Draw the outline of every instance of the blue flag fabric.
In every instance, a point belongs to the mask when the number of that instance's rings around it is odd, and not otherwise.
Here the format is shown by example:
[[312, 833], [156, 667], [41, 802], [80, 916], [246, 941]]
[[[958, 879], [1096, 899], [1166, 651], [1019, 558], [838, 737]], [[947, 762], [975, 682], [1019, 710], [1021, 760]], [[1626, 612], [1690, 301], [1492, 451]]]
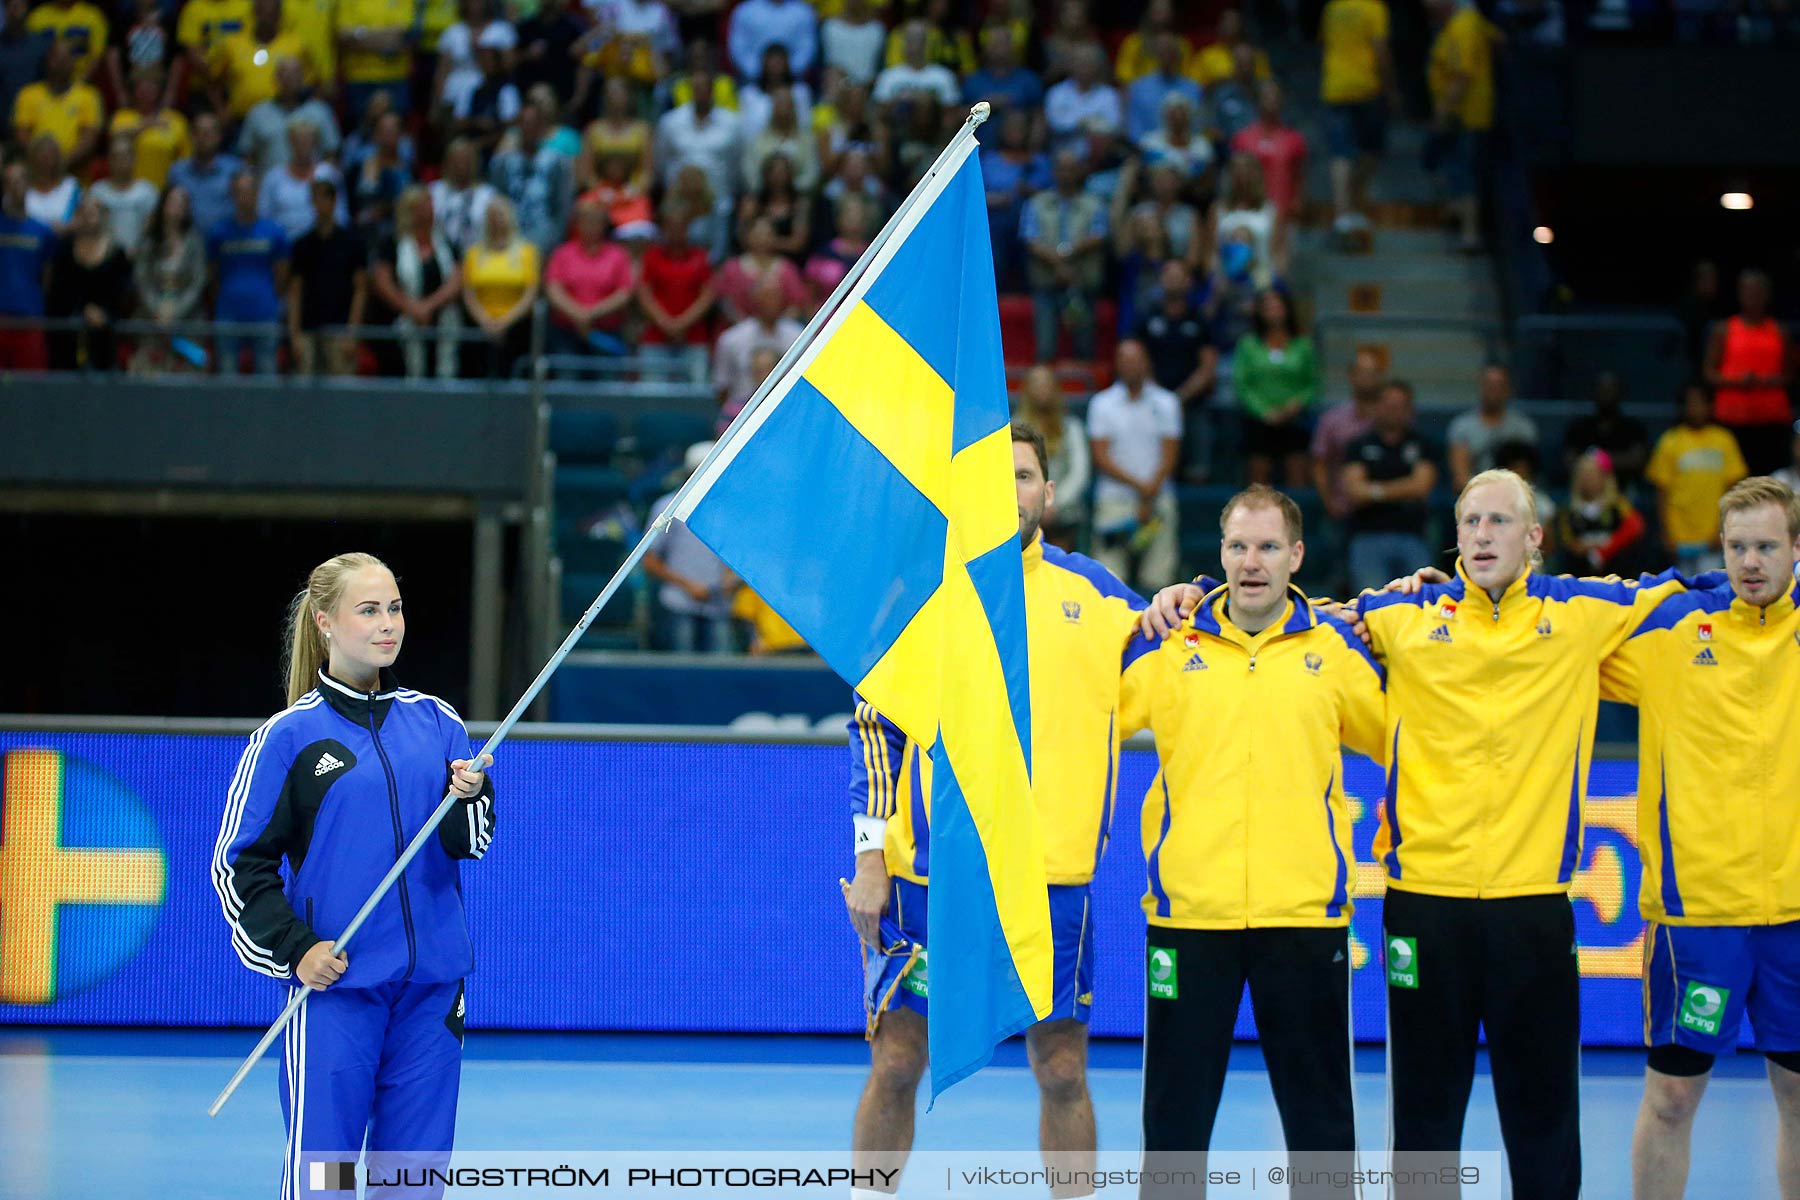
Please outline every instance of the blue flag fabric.
[[675, 513], [857, 690], [919, 745], [931, 758], [930, 1047], [934, 1096], [988, 1062], [997, 1043], [1049, 1014], [1053, 958], [1041, 841], [1030, 791], [1029, 667], [1008, 405], [984, 190], [973, 137], [966, 131], [900, 214], [888, 239], [813, 341], [720, 450]]

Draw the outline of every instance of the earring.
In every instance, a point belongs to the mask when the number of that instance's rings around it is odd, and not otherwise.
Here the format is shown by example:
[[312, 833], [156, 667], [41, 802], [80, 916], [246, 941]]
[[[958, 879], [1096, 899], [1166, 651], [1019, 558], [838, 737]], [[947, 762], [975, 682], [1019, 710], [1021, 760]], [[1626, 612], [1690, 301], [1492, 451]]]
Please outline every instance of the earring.
[[332, 636], [329, 631], [325, 631], [324, 636], [328, 641]]

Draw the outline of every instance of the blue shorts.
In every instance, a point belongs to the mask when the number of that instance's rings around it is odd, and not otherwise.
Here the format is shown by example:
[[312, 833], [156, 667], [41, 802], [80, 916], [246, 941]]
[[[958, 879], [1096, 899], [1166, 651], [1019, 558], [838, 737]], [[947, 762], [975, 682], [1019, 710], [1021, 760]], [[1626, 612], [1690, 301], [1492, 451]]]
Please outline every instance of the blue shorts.
[[[868, 1037], [872, 1038], [882, 1013], [898, 1005], [928, 1017], [929, 983], [926, 930], [927, 886], [895, 877], [887, 913], [883, 914], [880, 927], [883, 953], [863, 948], [865, 969], [864, 995]], [[1048, 1020], [1074, 1018], [1086, 1024], [1091, 1011], [1094, 947], [1088, 885], [1049, 886], [1049, 906], [1054, 949], [1053, 1003]]]
[[1742, 1019], [1748, 1013], [1754, 1032], [1756, 1048], [1763, 1053], [1800, 1050], [1800, 922], [1769, 926], [1668, 926], [1651, 922], [1645, 932], [1651, 946], [1644, 982], [1646, 1046], [1673, 1044], [1714, 1055], [1735, 1053]]
[[1328, 118], [1328, 145], [1333, 158], [1355, 158], [1362, 155], [1377, 156], [1385, 152], [1388, 128], [1388, 105], [1384, 98], [1379, 97], [1356, 103], [1327, 105]]

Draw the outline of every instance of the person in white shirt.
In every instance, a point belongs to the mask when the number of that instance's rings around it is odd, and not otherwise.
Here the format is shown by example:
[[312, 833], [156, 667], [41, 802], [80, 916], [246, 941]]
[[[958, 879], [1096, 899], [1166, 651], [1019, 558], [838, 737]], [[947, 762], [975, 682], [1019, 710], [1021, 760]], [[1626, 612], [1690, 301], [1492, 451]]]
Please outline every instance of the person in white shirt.
[[664, 62], [673, 62], [681, 57], [681, 42], [674, 17], [663, 0], [589, 0], [584, 6], [602, 26], [620, 38], [643, 38]]
[[314, 226], [315, 218], [311, 186], [316, 179], [327, 179], [337, 185], [337, 221], [346, 227], [350, 223], [341, 175], [333, 165], [317, 159], [318, 131], [309, 119], [294, 119], [288, 124], [289, 154], [288, 163], [270, 169], [262, 178], [257, 205], [258, 215], [279, 225], [291, 244]]
[[763, 54], [761, 74], [755, 83], [746, 83], [738, 90], [738, 135], [741, 143], [747, 145], [755, 140], [767, 127], [771, 120], [774, 94], [784, 90], [791, 93], [802, 129], [810, 131], [812, 127], [813, 92], [807, 83], [794, 78], [785, 47], [777, 43], [767, 47]]
[[1096, 132], [1117, 135], [1123, 131], [1123, 110], [1118, 90], [1104, 79], [1106, 64], [1103, 52], [1096, 46], [1081, 46], [1074, 52], [1072, 75], [1048, 89], [1045, 96], [1045, 117], [1054, 142], [1057, 147], [1078, 146], [1088, 134]]
[[251, 108], [239, 130], [237, 154], [260, 175], [287, 162], [288, 153], [287, 124], [293, 118], [300, 117], [312, 121], [318, 131], [320, 157], [331, 158], [338, 153], [342, 139], [336, 116], [328, 103], [307, 94], [304, 78], [304, 66], [299, 59], [285, 56], [277, 60], [274, 73], [275, 94]]
[[655, 157], [665, 188], [671, 187], [680, 168], [692, 163], [702, 169], [716, 198], [737, 195], [737, 170], [742, 153], [738, 114], [716, 107], [714, 100], [714, 77], [709, 73], [696, 71], [691, 76], [692, 100], [663, 115], [657, 124]]
[[956, 107], [961, 90], [956, 76], [945, 66], [927, 62], [928, 29], [924, 22], [915, 20], [907, 24], [902, 37], [902, 62], [881, 71], [877, 77], [872, 95], [876, 104], [884, 109], [890, 108], [918, 93], [929, 95], [945, 109]]
[[104, 212], [106, 225], [114, 241], [130, 256], [134, 256], [159, 202], [158, 189], [147, 180], [135, 178], [135, 143], [133, 134], [121, 134], [112, 138], [109, 145], [107, 178], [93, 184], [89, 190]]
[[870, 0], [846, 0], [842, 14], [824, 21], [821, 31], [822, 62], [825, 67], [836, 67], [854, 82], [867, 85], [874, 81], [879, 72], [888, 30], [870, 10]]
[[491, 0], [463, 0], [463, 19], [447, 27], [440, 36], [438, 44], [438, 76], [434, 107], [441, 109], [455, 109], [466, 106], [467, 99], [483, 82], [483, 74], [476, 60], [477, 46], [496, 49], [505, 56], [516, 50], [518, 42], [516, 29], [508, 22], [491, 16]]
[[1088, 440], [1097, 479], [1094, 502], [1095, 557], [1129, 585], [1155, 590], [1174, 575], [1177, 565], [1177, 507], [1172, 480], [1179, 454], [1183, 426], [1181, 404], [1173, 393], [1151, 381], [1149, 358], [1144, 344], [1134, 338], [1120, 341], [1116, 354], [1116, 383], [1093, 396], [1088, 412]]
[[1775, 471], [1773, 477], [1786, 485], [1792, 490], [1800, 493], [1800, 422], [1796, 422], [1793, 427], [1794, 436], [1791, 448], [1791, 464]]
[[53, 134], [43, 133], [34, 138], [29, 148], [28, 167], [28, 189], [25, 201], [25, 215], [49, 228], [59, 236], [63, 235], [72, 219], [82, 191], [79, 184], [66, 168], [61, 147]]
[[485, 211], [496, 193], [494, 187], [478, 177], [476, 149], [471, 141], [456, 138], [446, 147], [442, 176], [428, 186], [437, 226], [460, 262], [466, 251], [483, 237]]
[[739, 79], [750, 79], [758, 76], [764, 48], [778, 42], [787, 48], [791, 68], [796, 76], [809, 76], [816, 56], [817, 36], [817, 18], [812, 5], [802, 0], [744, 0], [731, 11], [727, 40], [731, 60]]
[[751, 314], [719, 335], [714, 346], [713, 379], [721, 407], [721, 419], [728, 421], [736, 416], [753, 392], [758, 381], [752, 369], [752, 358], [758, 350], [770, 350], [779, 358], [804, 330], [797, 321], [784, 315], [787, 299], [780, 283], [765, 279], [751, 293]]

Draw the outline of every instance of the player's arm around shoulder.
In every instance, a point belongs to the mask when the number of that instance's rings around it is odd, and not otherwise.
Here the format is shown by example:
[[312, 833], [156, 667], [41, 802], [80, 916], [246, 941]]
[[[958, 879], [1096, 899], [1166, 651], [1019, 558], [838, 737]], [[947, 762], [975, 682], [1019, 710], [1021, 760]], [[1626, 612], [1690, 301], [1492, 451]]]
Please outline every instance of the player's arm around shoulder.
[[1340, 727], [1342, 744], [1382, 765], [1386, 764], [1387, 673], [1385, 667], [1350, 625], [1335, 616], [1320, 614], [1320, 652], [1332, 666], [1340, 699]]

